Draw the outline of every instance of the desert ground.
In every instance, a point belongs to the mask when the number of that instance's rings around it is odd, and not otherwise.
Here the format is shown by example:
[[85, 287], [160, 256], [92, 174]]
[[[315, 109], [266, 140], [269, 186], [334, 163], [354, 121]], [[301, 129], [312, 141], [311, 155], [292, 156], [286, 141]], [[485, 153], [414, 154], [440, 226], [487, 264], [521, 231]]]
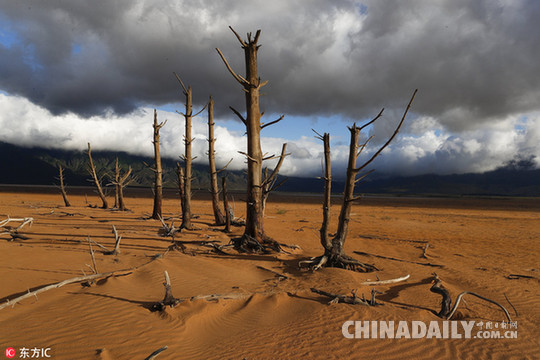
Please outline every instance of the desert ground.
[[[540, 357], [540, 314], [539, 279], [540, 201], [536, 199], [475, 198], [365, 198], [355, 203], [345, 248], [348, 254], [359, 260], [376, 265], [381, 271], [369, 273], [327, 268], [314, 271], [298, 269], [298, 261], [323, 254], [318, 232], [321, 222], [321, 197], [272, 194], [266, 209], [265, 228], [268, 235], [282, 243], [299, 245], [301, 249], [286, 249], [289, 253], [269, 254], [246, 254], [227, 249], [227, 256], [200, 244], [206, 240], [226, 245], [232, 237], [242, 235], [242, 227], [233, 227], [233, 234], [226, 234], [213, 224], [210, 201], [202, 192], [195, 193], [193, 203], [196, 229], [178, 234], [177, 239], [186, 243], [186, 251], [168, 250], [172, 238], [159, 236], [160, 221], [146, 219], [153, 208], [150, 196], [127, 196], [126, 203], [130, 211], [121, 212], [89, 207], [100, 203], [92, 192], [68, 195], [73, 206], [65, 208], [59, 194], [3, 189], [0, 193], [0, 219], [33, 217], [34, 222], [19, 231], [26, 239], [12, 239], [8, 234], [0, 236], [0, 304], [50, 284], [92, 273], [88, 237], [110, 249], [114, 247], [113, 224], [122, 238], [118, 255], [107, 255], [94, 243], [96, 269], [101, 273], [122, 270], [89, 286], [73, 283], [47, 291], [0, 310], [0, 343], [3, 358], [4, 348], [11, 347], [20, 353], [22, 348], [49, 348], [53, 359], [144, 359], [157, 349], [168, 346], [156, 359], [421, 359], [536, 359]], [[348, 320], [424, 321], [437, 321], [442, 297], [430, 291], [434, 271], [454, 298], [463, 291], [471, 291], [496, 301], [505, 307], [517, 324], [518, 338], [506, 339], [384, 339], [344, 338], [341, 325]], [[452, 320], [473, 320], [500, 324], [506, 317], [498, 306], [466, 295]], [[328, 304], [331, 299], [311, 292], [311, 287], [346, 296], [356, 289], [357, 295], [371, 298], [372, 289], [378, 290], [378, 306]], [[152, 310], [152, 305], [164, 298], [164, 270], [170, 275], [173, 295], [185, 301], [162, 312]], [[164, 201], [163, 211], [168, 223], [180, 224], [178, 199], [169, 195]], [[400, 278], [410, 274], [409, 280], [389, 285], [367, 286], [362, 282]], [[339, 197], [331, 208], [332, 220], [330, 230], [335, 231], [339, 209]], [[235, 195], [235, 216], [243, 217], [242, 195]], [[232, 296], [215, 299], [193, 297], [219, 294]]]

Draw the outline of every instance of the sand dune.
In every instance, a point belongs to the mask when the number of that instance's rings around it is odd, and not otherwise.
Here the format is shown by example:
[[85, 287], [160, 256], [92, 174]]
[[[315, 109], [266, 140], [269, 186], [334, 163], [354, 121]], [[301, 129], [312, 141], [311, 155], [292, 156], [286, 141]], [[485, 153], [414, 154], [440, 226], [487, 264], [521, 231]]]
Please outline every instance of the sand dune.
[[[0, 299], [4, 302], [33, 289], [92, 272], [87, 236], [110, 249], [114, 248], [113, 224], [122, 236], [121, 252], [118, 256], [106, 255], [95, 246], [97, 271], [106, 272], [137, 267], [130, 275], [102, 279], [90, 287], [72, 284], [46, 292], [0, 311], [0, 344], [3, 348], [50, 348], [54, 359], [142, 359], [163, 346], [169, 346], [156, 359], [348, 359], [376, 357], [382, 359], [535, 359], [540, 355], [538, 336], [540, 319], [539, 272], [540, 207], [537, 200], [491, 199], [367, 199], [354, 206], [346, 248], [348, 253], [363, 261], [376, 264], [382, 271], [366, 274], [336, 269], [323, 269], [314, 273], [297, 268], [298, 261], [322, 253], [318, 238], [321, 214], [318, 198], [273, 196], [268, 206], [265, 226], [268, 234], [281, 242], [299, 245], [303, 249], [275, 255], [239, 254], [231, 250], [229, 256], [215, 254], [208, 248], [188, 243], [186, 254], [167, 250], [171, 240], [157, 235], [160, 223], [154, 220], [140, 220], [152, 209], [151, 198], [126, 198], [129, 212], [123, 213], [86, 207], [84, 196], [71, 196], [73, 208], [60, 207], [61, 197], [55, 194], [29, 194], [0, 192], [0, 217], [34, 217], [34, 225], [21, 230], [29, 239], [10, 241], [7, 235], [0, 236]], [[433, 271], [437, 272], [454, 298], [464, 290], [474, 291], [503, 304], [518, 323], [518, 337], [514, 339], [346, 339], [340, 330], [346, 320], [417, 321], [428, 322], [440, 320], [435, 314], [440, 308], [440, 296], [429, 291]], [[377, 286], [379, 306], [328, 304], [330, 299], [310, 292], [311, 287], [346, 295], [353, 289], [369, 298], [373, 287], [360, 285], [366, 280], [393, 279], [407, 274], [411, 277], [403, 283]], [[213, 240], [226, 244], [230, 238], [213, 225], [209, 200], [193, 201], [196, 230], [183, 232], [178, 239], [191, 242]], [[460, 305], [454, 319], [498, 323], [506, 318], [499, 307], [465, 295], [466, 302]], [[151, 312], [152, 305], [164, 297], [163, 272], [170, 273], [173, 295], [186, 301], [162, 312]], [[178, 200], [166, 199], [164, 205], [165, 216], [178, 218]], [[190, 300], [194, 295], [237, 294], [234, 299]], [[339, 208], [337, 203], [332, 209], [334, 231]], [[260, 266], [288, 276], [282, 280]], [[444, 266], [435, 268], [418, 264], [427, 262]], [[428, 259], [421, 258], [426, 242]], [[528, 276], [515, 279], [507, 278], [511, 274]], [[233, 236], [241, 234], [242, 228], [234, 228]], [[405, 260], [397, 261], [373, 255]], [[518, 315], [505, 298], [505, 293]]]

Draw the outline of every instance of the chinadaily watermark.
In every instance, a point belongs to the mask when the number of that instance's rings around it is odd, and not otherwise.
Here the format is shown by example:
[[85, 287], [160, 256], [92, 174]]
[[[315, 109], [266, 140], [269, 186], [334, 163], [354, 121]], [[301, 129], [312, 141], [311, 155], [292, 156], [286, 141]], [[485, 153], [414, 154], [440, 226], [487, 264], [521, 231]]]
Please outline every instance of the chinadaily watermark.
[[517, 322], [494, 322], [472, 321], [431, 321], [427, 322], [421, 321], [370, 321], [366, 320], [360, 321], [349, 320], [344, 322], [341, 329], [344, 337], [348, 339], [417, 339], [425, 338], [430, 339], [515, 339], [518, 337]]

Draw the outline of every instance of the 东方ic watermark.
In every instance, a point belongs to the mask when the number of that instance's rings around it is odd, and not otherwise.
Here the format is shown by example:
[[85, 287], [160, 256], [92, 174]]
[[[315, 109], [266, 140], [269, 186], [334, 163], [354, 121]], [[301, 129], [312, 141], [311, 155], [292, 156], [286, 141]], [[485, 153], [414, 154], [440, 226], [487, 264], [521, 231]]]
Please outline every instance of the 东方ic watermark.
[[418, 339], [422, 338], [431, 339], [469, 339], [473, 338], [484, 339], [512, 339], [518, 337], [517, 326], [517, 322], [508, 322], [458, 321], [371, 321], [366, 320], [360, 321], [347, 320], [342, 324], [342, 333], [345, 338], [350, 339]]
[[52, 357], [51, 352], [51, 348], [41, 348], [35, 347], [31, 348], [23, 347], [16, 349], [12, 347], [7, 347], [4, 352], [5, 356], [9, 359], [47, 359]]

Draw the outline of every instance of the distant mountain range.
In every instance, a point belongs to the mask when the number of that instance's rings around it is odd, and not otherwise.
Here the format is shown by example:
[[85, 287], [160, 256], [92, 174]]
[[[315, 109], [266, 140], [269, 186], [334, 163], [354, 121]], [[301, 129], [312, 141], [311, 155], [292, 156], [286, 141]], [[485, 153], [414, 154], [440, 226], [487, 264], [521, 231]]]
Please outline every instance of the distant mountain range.
[[[480, 174], [438, 175], [423, 175], [408, 177], [384, 176], [386, 175], [371, 176], [357, 186], [357, 192], [375, 194], [453, 196], [469, 195], [474, 196], [540, 196], [540, 169], [533, 169], [529, 166], [521, 166], [517, 163], [510, 163], [506, 167]], [[65, 180], [69, 186], [86, 186], [90, 185], [87, 169], [87, 153], [82, 151], [72, 151], [38, 148], [26, 148], [0, 142], [0, 184], [43, 185], [57, 184], [58, 170], [57, 165], [61, 164], [65, 169]], [[94, 162], [99, 173], [103, 175], [112, 174], [115, 158], [118, 156], [120, 167], [125, 170], [131, 165], [135, 179], [130, 186], [151, 187], [153, 180], [153, 172], [146, 167], [144, 163], [153, 164], [153, 158], [131, 155], [123, 152], [101, 151], [92, 150]], [[323, 191], [323, 183], [321, 179], [290, 177], [278, 191], [319, 193]], [[193, 189], [207, 189], [209, 185], [208, 167], [200, 164], [193, 164]], [[228, 187], [232, 190], [245, 190], [246, 176], [243, 171], [225, 171], [219, 175], [228, 176]], [[176, 188], [176, 161], [163, 158], [164, 176], [164, 187]], [[337, 193], [342, 192], [344, 187], [343, 181], [333, 181], [333, 191]]]

